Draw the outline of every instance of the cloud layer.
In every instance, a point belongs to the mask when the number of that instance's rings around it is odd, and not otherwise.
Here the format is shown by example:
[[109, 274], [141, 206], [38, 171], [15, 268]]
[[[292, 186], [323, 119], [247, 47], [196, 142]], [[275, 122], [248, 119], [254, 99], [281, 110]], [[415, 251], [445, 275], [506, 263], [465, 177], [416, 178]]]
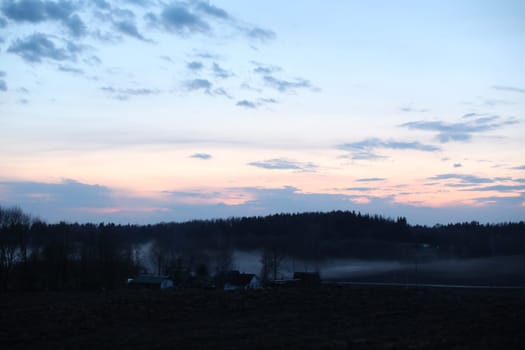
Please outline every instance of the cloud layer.
[[287, 159], [283, 158], [277, 158], [271, 159], [261, 161], [257, 161], [248, 163], [248, 165], [260, 168], [271, 170], [287, 170], [310, 171], [315, 171], [318, 166], [311, 162], [300, 162]]
[[401, 124], [400, 126], [410, 129], [437, 132], [436, 139], [443, 143], [455, 141], [470, 141], [473, 135], [499, 129], [505, 126], [516, 124], [519, 122], [512, 118], [502, 118], [496, 115], [488, 115], [473, 113], [468, 114], [465, 114], [463, 118], [468, 120], [464, 122], [451, 123], [440, 121], [414, 121]]
[[350, 143], [341, 144], [337, 146], [338, 149], [351, 152], [351, 158], [356, 160], [363, 159], [371, 160], [383, 158], [385, 157], [380, 155], [375, 152], [376, 149], [410, 150], [413, 150], [427, 152], [435, 152], [440, 151], [440, 147], [425, 144], [415, 141], [408, 142], [404, 141], [386, 140], [382, 140], [378, 138], [369, 138], [363, 140]]
[[[289, 213], [310, 211], [351, 210], [374, 214], [379, 213], [388, 217], [404, 216], [412, 223], [432, 225], [436, 223], [461, 222], [476, 220], [482, 222], [494, 222], [509, 221], [522, 213], [523, 208], [521, 204], [525, 199], [523, 192], [518, 196], [482, 196], [477, 199], [483, 205], [476, 207], [461, 205], [440, 208], [408, 205], [393, 201], [391, 197], [366, 196], [366, 201], [362, 200], [363, 194], [351, 195], [319, 193], [304, 193], [294, 186], [288, 186], [277, 188], [243, 187], [206, 191], [164, 191], [164, 197], [160, 199], [124, 195], [105, 186], [84, 184], [73, 180], [66, 180], [55, 184], [35, 182], [0, 182], [5, 194], [3, 203], [7, 205], [15, 204], [20, 205], [22, 209], [52, 222], [67, 220], [83, 222], [151, 223], [176, 220], [188, 220], [198, 218], [218, 218], [223, 217], [265, 215], [284, 212]], [[504, 216], [493, 211], [496, 206], [506, 209]], [[358, 192], [368, 192], [368, 187], [355, 188], [351, 189]], [[235, 199], [235, 204], [226, 204], [223, 199]], [[479, 220], [480, 214], [483, 219]]]

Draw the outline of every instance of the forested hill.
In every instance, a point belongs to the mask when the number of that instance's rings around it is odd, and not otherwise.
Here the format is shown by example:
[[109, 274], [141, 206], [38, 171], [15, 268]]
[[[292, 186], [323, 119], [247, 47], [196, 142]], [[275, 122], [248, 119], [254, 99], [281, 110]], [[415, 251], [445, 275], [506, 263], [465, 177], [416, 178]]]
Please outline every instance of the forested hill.
[[394, 219], [348, 211], [317, 212], [294, 214], [278, 214], [261, 217], [248, 217], [206, 220], [197, 220], [180, 223], [160, 223], [152, 225], [133, 225], [61, 223], [53, 224], [32, 220], [30, 216], [15, 208], [0, 208], [0, 226], [3, 240], [16, 227], [15, 231], [22, 229], [34, 244], [45, 244], [47, 240], [66, 235], [68, 240], [80, 242], [102, 236], [117, 244], [139, 244], [154, 240], [158, 240], [168, 245], [174, 245], [180, 249], [213, 249], [224, 245], [241, 250], [254, 250], [266, 248], [275, 248], [300, 257], [311, 257], [314, 253], [316, 258], [340, 256], [376, 257], [385, 254], [390, 257], [394, 252], [384, 248], [394, 245], [427, 245], [431, 247], [439, 247], [443, 254], [471, 256], [503, 255], [521, 253], [525, 250], [525, 222], [512, 223], [482, 224], [475, 222], [438, 225], [431, 227], [409, 225], [404, 217]]
[[[525, 254], [525, 222], [481, 225], [475, 222], [432, 226], [410, 226], [405, 218], [392, 219], [347, 211], [319, 212], [295, 214], [280, 214], [261, 217], [249, 217], [208, 220], [198, 220], [181, 223], [161, 223], [153, 225], [131, 225], [66, 223], [50, 224], [35, 219], [16, 208], [0, 208], [0, 275], [5, 276], [23, 268], [36, 274], [42, 269], [63, 271], [68, 275], [67, 269], [80, 269], [76, 273], [87, 273], [96, 268], [108, 274], [112, 266], [116, 271], [123, 266], [122, 275], [130, 275], [140, 268], [137, 254], [145, 254], [145, 246], [150, 254], [174, 264], [194, 267], [205, 264], [209, 271], [221, 269], [217, 261], [221, 260], [226, 270], [232, 251], [270, 251], [280, 256], [315, 261], [338, 258], [410, 260], [415, 257], [432, 258], [458, 258]], [[160, 260], [155, 263], [160, 267]]]

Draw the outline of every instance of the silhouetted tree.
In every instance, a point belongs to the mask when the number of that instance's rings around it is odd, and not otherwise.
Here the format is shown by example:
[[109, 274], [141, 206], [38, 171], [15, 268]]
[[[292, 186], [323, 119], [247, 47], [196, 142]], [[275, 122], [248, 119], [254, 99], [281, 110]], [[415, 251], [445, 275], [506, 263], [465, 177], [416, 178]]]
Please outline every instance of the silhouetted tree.
[[282, 267], [282, 263], [285, 257], [285, 256], [276, 246], [269, 248], [265, 248], [262, 253], [261, 260], [261, 279], [263, 282], [267, 282], [270, 280], [277, 280]]
[[11, 272], [18, 261], [22, 261], [27, 264], [27, 239], [26, 235], [31, 223], [31, 217], [23, 212], [20, 208], [15, 207], [11, 208], [4, 208], [0, 207], [0, 271], [1, 287], [4, 291], [9, 288]]

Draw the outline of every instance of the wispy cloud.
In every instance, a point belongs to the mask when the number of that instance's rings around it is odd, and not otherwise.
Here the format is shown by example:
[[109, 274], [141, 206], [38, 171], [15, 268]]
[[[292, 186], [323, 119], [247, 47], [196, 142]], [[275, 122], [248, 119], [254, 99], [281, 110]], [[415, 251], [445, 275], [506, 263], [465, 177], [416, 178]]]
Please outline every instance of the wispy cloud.
[[110, 94], [113, 97], [120, 100], [125, 100], [133, 96], [140, 96], [153, 95], [161, 93], [161, 90], [142, 88], [117, 88], [110, 86], [106, 86], [99, 88], [103, 91]]
[[203, 63], [199, 61], [192, 61], [188, 63], [187, 64], [187, 68], [193, 71], [200, 71], [203, 67]]
[[516, 192], [525, 191], [525, 185], [494, 185], [490, 186], [482, 186], [468, 189], [464, 189], [461, 191], [479, 191], [484, 192], [488, 191], [503, 192]]
[[204, 160], [208, 160], [212, 159], [212, 155], [211, 154], [203, 153], [195, 153], [190, 156], [190, 158], [192, 158]]
[[360, 178], [355, 181], [359, 182], [377, 182], [386, 180], [386, 178], [372, 177], [370, 178]]
[[232, 99], [233, 97], [223, 88], [219, 87], [214, 89], [213, 90], [211, 94], [211, 95], [218, 96], [223, 96], [227, 98]]
[[95, 55], [90, 55], [92, 56], [83, 59], [83, 62], [89, 65], [94, 66], [99, 65], [103, 62], [102, 61], [99, 57]]
[[416, 141], [412, 142], [408, 142], [389, 140], [383, 140], [376, 138], [368, 138], [360, 141], [338, 145], [337, 148], [341, 150], [352, 152], [352, 159], [360, 160], [361, 159], [368, 159], [368, 160], [384, 158], [383, 156], [375, 153], [376, 149], [412, 150], [428, 152], [435, 152], [440, 151], [440, 148], [432, 145], [423, 144]]
[[154, 1], [152, 0], [122, 0], [125, 2], [142, 7], [146, 7], [154, 3]]
[[195, 79], [188, 80], [182, 83], [182, 87], [187, 91], [200, 91], [210, 96], [222, 96], [231, 99], [232, 97], [228, 92], [228, 91], [221, 87], [214, 87], [214, 84], [207, 79], [197, 78]]
[[273, 31], [257, 27], [253, 27], [255, 28], [250, 28], [244, 31], [249, 38], [258, 40], [259, 41], [264, 43], [265, 42], [272, 40], [276, 38], [276, 34]]
[[512, 118], [503, 119], [498, 116], [479, 117], [479, 114], [469, 113], [463, 117], [468, 118], [467, 122], [450, 123], [441, 121], [414, 121], [401, 124], [400, 127], [405, 127], [409, 129], [429, 131], [438, 132], [436, 137], [441, 143], [445, 143], [453, 141], [467, 141], [471, 140], [473, 134], [495, 130], [508, 125], [516, 124], [519, 122]]
[[92, 3], [97, 7], [101, 9], [108, 9], [112, 6], [105, 0], [92, 0]]
[[245, 100], [241, 100], [236, 103], [237, 106], [242, 107], [253, 109], [255, 109], [268, 104], [273, 104], [278, 103], [278, 101], [272, 98], [260, 98], [255, 101]]
[[59, 65], [58, 68], [58, 70], [65, 72], [77, 74], [84, 74], [84, 71], [81, 69], [65, 65]]
[[152, 24], [156, 24], [161, 26], [168, 31], [180, 34], [197, 33], [206, 33], [211, 31], [210, 25], [203, 19], [193, 12], [183, 3], [173, 3], [164, 7], [159, 16], [152, 13], [148, 13], [147, 17]]
[[3, 79], [6, 75], [6, 73], [2, 71], [0, 71], [0, 91], [7, 91], [7, 85], [4, 79]]
[[0, 184], [8, 187], [9, 191], [7, 197], [18, 201], [31, 203], [40, 202], [67, 207], [91, 206], [110, 201], [111, 197], [111, 190], [106, 187], [98, 185], [87, 185], [71, 179], [65, 179], [58, 183], [21, 182], [0, 182]]
[[405, 106], [400, 108], [401, 111], [409, 113], [425, 113], [429, 112], [429, 109], [420, 108], [416, 108], [409, 106]]
[[248, 165], [260, 168], [272, 170], [293, 170], [306, 171], [310, 172], [316, 170], [318, 166], [311, 162], [299, 162], [283, 158], [277, 158], [261, 161], [257, 161], [248, 163]]
[[198, 78], [200, 79], [195, 79], [187, 81], [183, 84], [185, 88], [189, 91], [201, 90], [210, 93], [210, 91], [213, 85], [209, 80], [205, 79], [202, 79]]
[[69, 30], [72, 35], [73, 36], [78, 38], [79, 37], [85, 36], [87, 32], [87, 28], [86, 26], [80, 17], [76, 14], [74, 14], [66, 19], [64, 22], [65, 25]]
[[173, 59], [169, 56], [165, 55], [161, 55], [160, 57], [159, 55], [159, 58], [167, 62], [174, 63]]
[[442, 174], [438, 175], [428, 178], [430, 180], [457, 180], [464, 184], [468, 184], [470, 185], [477, 184], [492, 183], [494, 180], [490, 178], [486, 178], [480, 177], [473, 175], [464, 174], [450, 173], [445, 173], [447, 174]]
[[233, 76], [233, 73], [230, 72], [223, 68], [218, 64], [214, 62], [213, 65], [213, 72], [216, 77], [222, 78], [224, 79]]
[[306, 89], [315, 90], [315, 89], [309, 80], [301, 79], [302, 78], [297, 78], [291, 81], [287, 80], [279, 79], [271, 75], [264, 75], [263, 78], [264, 82], [269, 86], [281, 92], [293, 92], [298, 89]]
[[257, 106], [256, 103], [251, 101], [245, 100], [241, 100], [237, 102], [236, 105], [242, 107], [254, 109], [258, 107]]
[[502, 99], [492, 98], [485, 98], [483, 101], [484, 105], [489, 106], [495, 106], [508, 105], [512, 105], [516, 103], [514, 102]]
[[374, 190], [374, 188], [370, 187], [348, 187], [350, 188], [345, 188], [345, 190], [350, 191], [364, 192], [368, 192]]
[[58, 183], [24, 182], [0, 182], [0, 186], [6, 190], [3, 200], [9, 203], [19, 205], [25, 210], [46, 220], [53, 222], [72, 220], [82, 222], [99, 222], [103, 220], [114, 222], [137, 222], [139, 215], [144, 219], [149, 218], [156, 213], [165, 212], [165, 208], [157, 201], [142, 197], [134, 197], [129, 194], [118, 193], [105, 185], [88, 184], [69, 179], [65, 179]]
[[248, 24], [236, 18], [222, 8], [203, 1], [194, 1], [192, 2], [175, 2], [164, 6], [160, 13], [149, 12], [146, 16], [146, 20], [152, 25], [160, 29], [181, 35], [203, 34], [208, 35], [212, 35], [216, 33], [217, 27], [226, 27], [230, 30], [246, 37], [252, 41], [265, 42], [275, 39], [276, 35], [273, 31]]
[[472, 112], [471, 113], [467, 113], [463, 115], [463, 118], [467, 118], [480, 117], [486, 115], [484, 114]]
[[268, 65], [255, 61], [250, 62], [256, 67], [252, 69], [254, 72], [259, 74], [266, 75], [270, 75], [277, 72], [281, 71], [282, 69], [281, 67], [274, 65]]
[[10, 46], [7, 51], [18, 55], [26, 61], [34, 63], [40, 63], [44, 59], [49, 59], [59, 61], [75, 61], [78, 53], [82, 51], [81, 47], [67, 40], [64, 46], [60, 47], [47, 35], [40, 33], [35, 33], [23, 39], [16, 39]]
[[219, 54], [207, 51], [203, 51], [197, 50], [198, 51], [194, 51], [194, 56], [197, 57], [201, 59], [210, 60], [216, 60], [221, 58], [221, 56]]
[[59, 21], [64, 27], [68, 29], [71, 35], [75, 37], [80, 37], [86, 35], [86, 26], [83, 21], [75, 11], [81, 7], [78, 3], [69, 1], [62, 1], [56, 2], [52, 1], [30, 0], [24, 0], [16, 1], [8, 0], [2, 7], [2, 11], [5, 16], [11, 20], [17, 22], [21, 22], [38, 23], [46, 21]]
[[197, 2], [196, 7], [197, 11], [201, 12], [208, 15], [219, 19], [226, 20], [231, 19], [231, 17], [229, 13], [223, 9], [205, 2]]
[[525, 89], [511, 86], [493, 85], [492, 88], [498, 90], [503, 91], [514, 92], [522, 94], [525, 94]]
[[139, 40], [146, 42], [152, 42], [152, 40], [150, 39], [145, 38], [139, 31], [135, 23], [131, 20], [125, 20], [121, 21], [115, 21], [114, 25], [117, 31], [121, 33]]

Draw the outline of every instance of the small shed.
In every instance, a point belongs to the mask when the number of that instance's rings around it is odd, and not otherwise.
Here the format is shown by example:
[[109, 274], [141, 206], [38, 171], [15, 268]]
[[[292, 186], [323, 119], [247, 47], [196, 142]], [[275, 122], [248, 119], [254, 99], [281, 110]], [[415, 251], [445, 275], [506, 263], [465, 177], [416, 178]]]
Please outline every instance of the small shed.
[[173, 282], [169, 276], [147, 275], [141, 275], [134, 278], [128, 279], [128, 284], [130, 287], [134, 287], [154, 289], [164, 289], [173, 288]]
[[229, 277], [226, 281], [224, 285], [224, 290], [234, 290], [245, 289], [243, 290], [252, 289], [257, 289], [261, 288], [261, 284], [260, 280], [256, 275], [252, 274], [239, 273]]

